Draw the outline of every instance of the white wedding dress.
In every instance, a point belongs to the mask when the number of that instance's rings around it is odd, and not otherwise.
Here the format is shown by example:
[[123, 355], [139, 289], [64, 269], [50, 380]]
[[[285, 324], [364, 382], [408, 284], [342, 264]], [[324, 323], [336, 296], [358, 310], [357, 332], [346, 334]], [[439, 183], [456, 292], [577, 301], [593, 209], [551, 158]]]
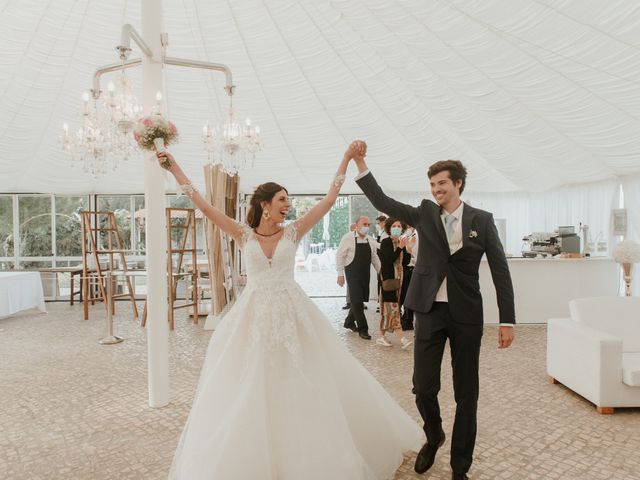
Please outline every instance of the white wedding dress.
[[184, 480], [380, 480], [391, 478], [403, 459], [403, 452], [420, 449], [424, 437], [421, 429], [357, 360], [348, 351], [325, 316], [307, 296], [294, 279], [294, 262], [297, 245], [296, 225], [290, 223], [277, 245], [271, 261], [267, 258], [250, 228], [243, 226], [243, 257], [248, 279], [244, 291], [213, 334], [208, 348], [194, 402], [175, 455], [169, 478]]

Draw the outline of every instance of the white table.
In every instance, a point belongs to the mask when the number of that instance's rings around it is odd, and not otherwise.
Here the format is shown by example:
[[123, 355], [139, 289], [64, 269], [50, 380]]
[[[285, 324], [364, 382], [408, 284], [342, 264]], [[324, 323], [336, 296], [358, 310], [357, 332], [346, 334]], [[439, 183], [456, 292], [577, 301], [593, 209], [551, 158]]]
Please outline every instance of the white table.
[[[617, 296], [619, 287], [620, 267], [610, 258], [597, 257], [580, 259], [536, 259], [509, 258], [508, 263], [513, 283], [515, 296], [516, 323], [546, 323], [549, 318], [562, 318], [569, 317], [569, 301], [577, 298], [607, 296]], [[497, 323], [499, 317], [495, 291], [486, 259], [483, 259], [480, 266], [479, 277], [482, 296], [483, 296], [484, 323]]]
[[39, 272], [0, 272], [0, 318], [25, 310], [34, 308], [46, 313], [41, 277]]

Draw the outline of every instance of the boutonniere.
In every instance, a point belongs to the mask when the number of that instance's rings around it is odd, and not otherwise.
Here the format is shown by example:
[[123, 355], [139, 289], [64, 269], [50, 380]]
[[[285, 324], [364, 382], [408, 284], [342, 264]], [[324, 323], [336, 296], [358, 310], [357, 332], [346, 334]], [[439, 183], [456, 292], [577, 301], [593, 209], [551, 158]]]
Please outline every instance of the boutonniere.
[[474, 238], [478, 237], [478, 232], [474, 230], [471, 230], [469, 234], [469, 238]]

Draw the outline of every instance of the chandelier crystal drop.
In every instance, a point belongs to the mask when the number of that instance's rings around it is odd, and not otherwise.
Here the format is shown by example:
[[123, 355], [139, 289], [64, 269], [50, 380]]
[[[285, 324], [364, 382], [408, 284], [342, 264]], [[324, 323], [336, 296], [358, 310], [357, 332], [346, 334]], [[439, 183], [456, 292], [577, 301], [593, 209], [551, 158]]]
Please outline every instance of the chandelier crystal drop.
[[205, 149], [208, 153], [210, 161], [214, 164], [221, 164], [226, 172], [233, 176], [238, 174], [242, 170], [248, 167], [253, 167], [257, 153], [262, 150], [263, 144], [259, 126], [253, 126], [248, 117], [242, 125], [235, 120], [235, 113], [231, 103], [225, 123], [212, 128], [208, 123], [203, 126], [202, 141]]
[[60, 139], [63, 149], [70, 154], [72, 167], [80, 166], [84, 172], [97, 178], [117, 169], [120, 160], [127, 160], [139, 151], [132, 134], [133, 127], [141, 116], [142, 110], [137, 98], [133, 94], [130, 80], [123, 69], [115, 82], [108, 82], [107, 93], [100, 104], [96, 98], [100, 92], [93, 92], [93, 97], [88, 91], [82, 94], [81, 125], [74, 133], [69, 133], [69, 127], [65, 122]]

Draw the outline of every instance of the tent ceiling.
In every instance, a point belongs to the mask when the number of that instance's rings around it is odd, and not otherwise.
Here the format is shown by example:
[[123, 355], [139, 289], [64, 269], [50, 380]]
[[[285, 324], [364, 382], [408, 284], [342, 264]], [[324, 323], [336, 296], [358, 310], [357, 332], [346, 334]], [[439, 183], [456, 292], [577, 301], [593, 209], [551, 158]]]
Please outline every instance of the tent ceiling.
[[[395, 0], [357, 0], [191, 1], [163, 0], [166, 29], [170, 36], [170, 56], [225, 63], [232, 68], [237, 91], [233, 102], [240, 117], [249, 116], [261, 127], [266, 145], [253, 168], [242, 175], [242, 189], [273, 179], [295, 192], [324, 192], [348, 141], [363, 137], [370, 145], [369, 163], [387, 189], [406, 192], [426, 189], [425, 168], [436, 159], [459, 158], [470, 167], [469, 191], [539, 191], [571, 183], [593, 182], [640, 172], [640, 3], [627, 1], [543, 0]], [[77, 127], [81, 92], [90, 88], [94, 69], [117, 60], [115, 49], [122, 24], [131, 23], [140, 31], [139, 2], [71, 0], [51, 2], [7, 0], [0, 2], [0, 192], [112, 193], [143, 192], [142, 159], [134, 159], [97, 181], [70, 166], [57, 141], [64, 120]], [[204, 122], [218, 123], [228, 105], [222, 75], [172, 67], [166, 67], [168, 113], [181, 131], [181, 142], [173, 151], [198, 184], [207, 158], [199, 138]], [[129, 71], [138, 89], [141, 84], [140, 71]], [[359, 191], [353, 182], [346, 183], [344, 191]]]

